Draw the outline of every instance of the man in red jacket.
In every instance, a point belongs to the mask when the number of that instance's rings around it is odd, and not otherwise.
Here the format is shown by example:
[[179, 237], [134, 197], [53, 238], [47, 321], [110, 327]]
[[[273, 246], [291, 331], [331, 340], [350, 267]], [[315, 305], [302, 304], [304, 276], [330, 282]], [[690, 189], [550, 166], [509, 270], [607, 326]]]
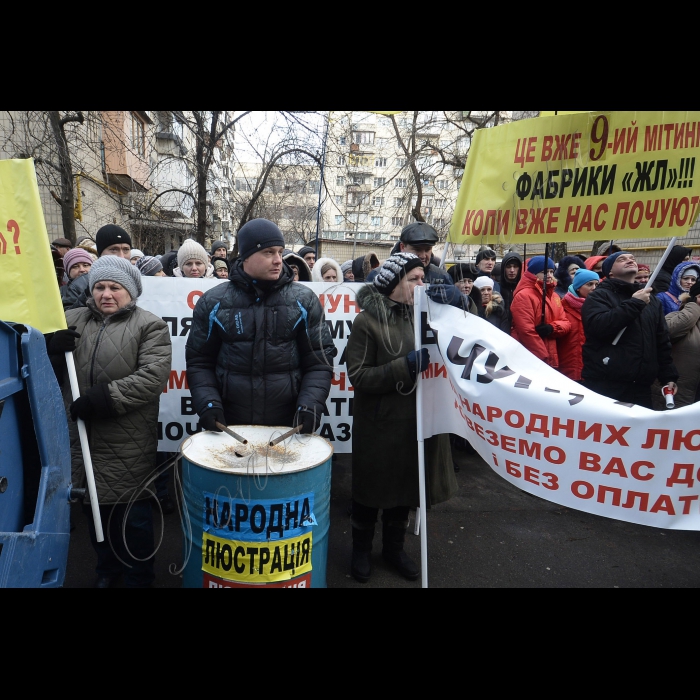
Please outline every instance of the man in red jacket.
[[[554, 261], [543, 256], [536, 256], [527, 261], [527, 268], [515, 291], [511, 306], [512, 324], [512, 336], [537, 357], [554, 368], [558, 368], [559, 364], [557, 348], [557, 340], [570, 332], [570, 324], [566, 317], [559, 297], [554, 293], [555, 281], [553, 276], [555, 265]], [[546, 275], [546, 299], [544, 321], [542, 315], [545, 278]]]

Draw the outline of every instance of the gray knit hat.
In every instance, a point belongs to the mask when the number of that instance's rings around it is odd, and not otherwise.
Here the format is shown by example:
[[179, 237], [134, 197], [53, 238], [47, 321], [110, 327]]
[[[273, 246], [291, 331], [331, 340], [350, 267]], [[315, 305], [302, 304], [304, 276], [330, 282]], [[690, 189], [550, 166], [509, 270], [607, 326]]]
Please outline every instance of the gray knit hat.
[[91, 292], [97, 282], [104, 281], [112, 281], [121, 285], [127, 290], [131, 297], [132, 301], [137, 299], [142, 293], [141, 274], [139, 270], [126, 259], [116, 256], [108, 255], [100, 258], [92, 264], [88, 277], [89, 287]]
[[378, 272], [373, 282], [378, 291], [385, 295], [389, 295], [396, 287], [404, 276], [412, 269], [423, 266], [421, 260], [415, 254], [403, 252], [397, 252], [391, 256], [378, 268]]
[[178, 267], [181, 269], [186, 262], [192, 259], [198, 260], [204, 263], [205, 267], [209, 264], [209, 259], [206, 250], [198, 243], [192, 239], [186, 239], [177, 252], [177, 257]]
[[139, 259], [136, 264], [137, 268], [143, 276], [154, 276], [159, 272], [163, 270], [163, 267], [159, 260], [155, 257], [149, 256], [144, 256]]
[[345, 275], [348, 271], [351, 271], [353, 262], [353, 260], [349, 260], [345, 262], [339, 267], [341, 268], [341, 272]]

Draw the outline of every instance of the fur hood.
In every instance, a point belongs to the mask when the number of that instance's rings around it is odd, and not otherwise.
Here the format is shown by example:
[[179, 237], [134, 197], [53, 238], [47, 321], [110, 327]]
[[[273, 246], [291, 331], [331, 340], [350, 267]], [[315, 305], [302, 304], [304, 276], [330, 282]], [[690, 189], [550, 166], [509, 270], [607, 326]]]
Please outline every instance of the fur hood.
[[363, 256], [353, 259], [352, 270], [355, 278], [355, 282], [364, 281], [373, 268], [379, 267], [380, 263], [375, 252], [370, 252]]
[[343, 279], [343, 274], [338, 263], [333, 258], [322, 257], [315, 262], [313, 269], [311, 272], [311, 282], [323, 282], [322, 275], [322, 269], [326, 264], [330, 264], [335, 268], [338, 283], [342, 283]]

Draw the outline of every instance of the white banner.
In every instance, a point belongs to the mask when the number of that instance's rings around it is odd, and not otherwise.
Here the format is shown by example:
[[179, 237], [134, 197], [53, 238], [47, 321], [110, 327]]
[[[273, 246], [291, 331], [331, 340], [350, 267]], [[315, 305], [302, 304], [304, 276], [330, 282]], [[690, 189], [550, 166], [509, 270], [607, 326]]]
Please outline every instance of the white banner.
[[[176, 452], [184, 438], [199, 431], [198, 418], [192, 407], [186, 376], [185, 345], [192, 322], [194, 306], [203, 293], [226, 280], [158, 277], [142, 277], [143, 292], [137, 304], [162, 318], [169, 326], [172, 342], [172, 365], [169, 381], [161, 398], [158, 429], [160, 451]], [[352, 403], [353, 391], [348, 379], [345, 363], [345, 349], [353, 321], [359, 310], [355, 302], [356, 284], [302, 283], [315, 291], [324, 307], [327, 322], [337, 349], [331, 389], [326, 406], [326, 414], [318, 434], [332, 442], [335, 452], [348, 454], [352, 448]]]
[[558, 504], [610, 518], [662, 528], [700, 530], [700, 404], [663, 412], [617, 402], [592, 392], [543, 363], [512, 338], [476, 316], [466, 315], [456, 308], [431, 302], [422, 293], [422, 345], [430, 350], [431, 366], [423, 375], [423, 427], [425, 438], [438, 433], [455, 433], [467, 438], [495, 472], [521, 489]]

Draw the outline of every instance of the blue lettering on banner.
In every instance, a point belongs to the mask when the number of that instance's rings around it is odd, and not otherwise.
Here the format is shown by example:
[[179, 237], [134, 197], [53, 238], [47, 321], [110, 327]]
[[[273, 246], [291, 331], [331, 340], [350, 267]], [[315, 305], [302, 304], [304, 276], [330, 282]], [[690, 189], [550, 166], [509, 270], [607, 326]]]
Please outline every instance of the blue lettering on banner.
[[318, 524], [313, 511], [314, 503], [314, 494], [310, 492], [283, 499], [245, 500], [228, 497], [225, 492], [217, 494], [204, 491], [203, 496], [203, 531], [220, 537], [242, 541], [259, 542], [297, 537], [307, 533]]

